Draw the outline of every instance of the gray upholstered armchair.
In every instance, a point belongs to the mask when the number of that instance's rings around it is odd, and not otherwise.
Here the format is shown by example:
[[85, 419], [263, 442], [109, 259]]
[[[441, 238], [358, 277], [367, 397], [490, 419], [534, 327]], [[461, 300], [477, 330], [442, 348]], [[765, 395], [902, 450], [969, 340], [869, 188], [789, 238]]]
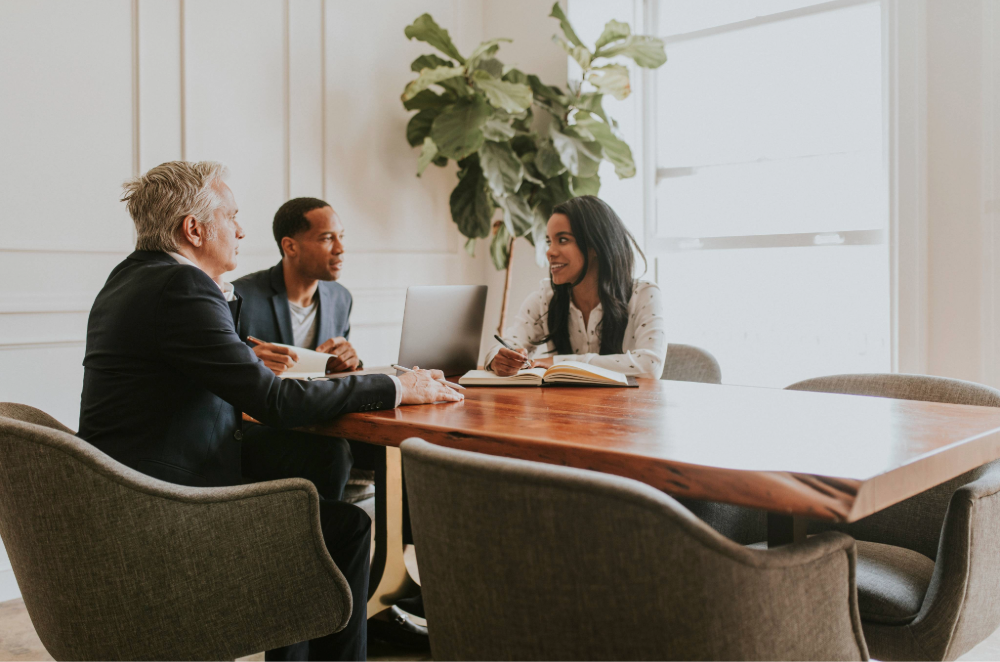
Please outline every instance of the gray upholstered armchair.
[[718, 362], [712, 354], [706, 350], [692, 345], [669, 343], [667, 350], [664, 368], [661, 379], [675, 381], [699, 382], [717, 384], [721, 384], [721, 368]]
[[751, 550], [721, 537], [663, 493], [636, 481], [594, 472], [457, 451], [410, 438], [402, 444], [403, 464], [434, 659], [867, 659], [854, 585], [855, 543], [846, 535], [831, 532], [777, 550]]
[[33, 624], [45, 648], [57, 659], [231, 659], [343, 629], [351, 613], [351, 594], [344, 578], [326, 551], [319, 522], [317, 493], [309, 481], [294, 479], [225, 488], [190, 488], [159, 481], [125, 467], [72, 435], [71, 431], [41, 411], [22, 405], [0, 403], [0, 533]]
[[[857, 522], [834, 527], [855, 537], [858, 541], [858, 592], [865, 635], [873, 657], [886, 660], [955, 660], [1000, 627], [1000, 463], [994, 461]], [[1000, 406], [1000, 391], [980, 384], [938, 377], [900, 374], [857, 374], [822, 377], [793, 384], [788, 389], [984, 406]], [[831, 528], [820, 524], [810, 526], [810, 532]]]

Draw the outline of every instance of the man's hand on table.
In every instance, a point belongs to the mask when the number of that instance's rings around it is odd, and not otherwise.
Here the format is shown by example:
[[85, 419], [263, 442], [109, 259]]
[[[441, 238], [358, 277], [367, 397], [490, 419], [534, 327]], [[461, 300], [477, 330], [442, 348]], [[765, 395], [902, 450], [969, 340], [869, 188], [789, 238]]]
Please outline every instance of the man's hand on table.
[[252, 348], [255, 355], [264, 362], [267, 368], [271, 369], [274, 374], [279, 376], [287, 370], [294, 366], [298, 360], [298, 356], [292, 348], [264, 342], [254, 337], [247, 337], [250, 341], [257, 344]]
[[353, 346], [344, 337], [330, 338], [317, 347], [316, 352], [331, 354], [333, 358], [327, 365], [328, 372], [332, 372], [336, 373], [356, 370], [360, 368], [360, 360]]
[[443, 384], [444, 374], [438, 370], [420, 370], [415, 368], [413, 372], [406, 372], [398, 377], [402, 386], [401, 405], [411, 405], [441, 402], [456, 402], [464, 400], [464, 395]]

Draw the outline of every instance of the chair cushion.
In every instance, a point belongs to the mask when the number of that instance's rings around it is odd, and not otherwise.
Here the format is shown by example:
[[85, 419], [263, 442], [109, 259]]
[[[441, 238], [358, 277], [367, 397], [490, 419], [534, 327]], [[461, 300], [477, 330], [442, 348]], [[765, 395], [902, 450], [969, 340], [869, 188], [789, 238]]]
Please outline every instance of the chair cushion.
[[905, 548], [872, 542], [857, 541], [857, 569], [856, 573], [859, 607], [862, 621], [891, 625], [904, 625], [913, 621], [920, 609], [934, 570], [934, 562], [922, 554]]

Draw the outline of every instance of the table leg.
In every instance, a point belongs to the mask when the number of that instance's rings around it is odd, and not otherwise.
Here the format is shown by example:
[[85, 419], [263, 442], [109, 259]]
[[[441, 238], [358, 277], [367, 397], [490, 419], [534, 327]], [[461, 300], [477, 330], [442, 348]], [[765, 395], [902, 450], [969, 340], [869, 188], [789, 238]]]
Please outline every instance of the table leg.
[[807, 536], [807, 519], [802, 517], [768, 512], [767, 517], [767, 544], [769, 549], [785, 545], [804, 541]]
[[420, 589], [408, 574], [404, 561], [404, 548], [403, 529], [404, 513], [401, 457], [399, 449], [394, 447], [383, 447], [384, 455], [376, 464], [375, 479], [376, 498], [375, 513], [375, 548], [370, 573], [367, 612], [370, 618], [389, 608], [400, 598], [414, 594]]

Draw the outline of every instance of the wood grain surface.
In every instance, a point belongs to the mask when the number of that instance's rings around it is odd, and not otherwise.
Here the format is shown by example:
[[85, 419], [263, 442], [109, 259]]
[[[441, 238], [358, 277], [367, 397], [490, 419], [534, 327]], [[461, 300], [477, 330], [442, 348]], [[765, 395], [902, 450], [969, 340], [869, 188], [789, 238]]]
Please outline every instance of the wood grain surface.
[[351, 414], [309, 429], [316, 433], [393, 446], [412, 436], [445, 446], [496, 455], [590, 469], [636, 479], [674, 495], [727, 502], [776, 512], [837, 521], [854, 521], [1000, 456], [1000, 409], [858, 396], [640, 379], [639, 389], [603, 389], [580, 387], [469, 387], [463, 403], [399, 407], [393, 410]]

